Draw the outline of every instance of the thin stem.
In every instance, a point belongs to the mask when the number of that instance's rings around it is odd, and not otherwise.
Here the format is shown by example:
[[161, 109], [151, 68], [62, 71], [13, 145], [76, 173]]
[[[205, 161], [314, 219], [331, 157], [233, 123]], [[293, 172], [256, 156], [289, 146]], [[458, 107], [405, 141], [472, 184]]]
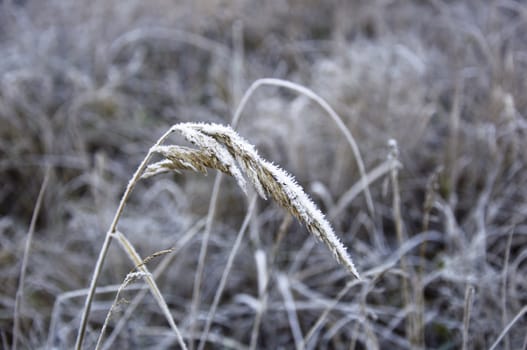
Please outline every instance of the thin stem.
[[517, 321], [522, 318], [524, 314], [527, 313], [527, 306], [524, 306], [513, 319], [509, 323], [504, 329], [490, 348], [489, 350], [494, 350], [503, 338]]
[[[502, 314], [502, 321], [504, 328], [508, 319], [507, 304], [507, 294], [508, 290], [507, 287], [508, 283], [507, 278], [511, 249], [513, 235], [514, 233], [514, 229], [512, 229], [508, 236], [506, 250], [505, 255], [505, 259], [502, 274], [501, 302]], [[504, 341], [504, 346], [505, 350], [510, 350], [510, 337], [506, 334]]]
[[468, 337], [470, 320], [473, 302], [474, 288], [472, 285], [467, 285], [465, 293], [465, 304], [464, 308], [463, 327], [462, 350], [468, 350]]
[[95, 348], [95, 350], [100, 350], [102, 345], [103, 340], [111, 318], [115, 310], [119, 304], [119, 299], [121, 295], [125, 288], [135, 280], [145, 275], [140, 275], [136, 272], [130, 272], [125, 278], [119, 287], [115, 295], [113, 303], [108, 312], [103, 325], [100, 332]]
[[[90, 284], [88, 295], [87, 295], [82, 315], [75, 346], [75, 350], [81, 350], [85, 335], [89, 315], [95, 292], [97, 282], [102, 270], [107, 253], [112, 240], [112, 236], [116, 231], [117, 225], [128, 199], [146, 167], [148, 162], [153, 154], [152, 149], [150, 149], [129, 182], [120, 202], [110, 227], [106, 234], [105, 238], [96, 263]], [[154, 145], [154, 147], [159, 145], [173, 132], [173, 128], [171, 128], [161, 136]]]
[[[55, 339], [58, 331], [58, 326], [59, 320], [61, 313], [61, 309], [66, 302], [74, 298], [85, 297], [89, 291], [88, 287], [84, 289], [76, 290], [62, 293], [56, 298], [51, 315], [50, 325], [48, 333], [48, 337], [45, 349], [54, 349], [58, 347], [58, 345], [54, 345]], [[109, 285], [105, 286], [96, 288], [96, 294], [98, 295], [106, 293], [113, 293], [119, 290], [120, 285]], [[129, 286], [129, 289], [143, 289], [148, 287]]]
[[290, 214], [286, 214], [278, 230], [277, 237], [272, 249], [270, 258], [264, 283], [258, 284], [259, 292], [259, 300], [260, 306], [257, 311], [251, 332], [250, 350], [256, 349], [261, 321], [266, 308], [269, 292], [271, 277], [274, 272], [274, 262], [277, 255], [278, 249], [292, 221], [292, 217]]
[[181, 334], [171, 314], [168, 306], [160, 291], [158, 286], [145, 264], [144, 261], [137, 252], [133, 246], [121, 232], [116, 232], [117, 239], [129, 257], [134, 263], [137, 269], [141, 270], [144, 274], [143, 278], [145, 279], [154, 297], [161, 309], [170, 326], [174, 332], [180, 347], [184, 350], [188, 350], [184, 342]]
[[248, 210], [245, 218], [239, 231], [225, 267], [218, 287], [210, 310], [207, 318], [205, 327], [202, 333], [199, 345], [197, 350], [204, 350], [206, 340], [221, 297], [226, 284], [227, 278], [231, 270], [235, 258], [245, 233], [246, 232], [251, 218], [254, 212], [257, 199], [254, 195], [250, 202]]
[[[408, 309], [408, 317], [406, 321], [406, 336], [410, 338], [410, 343], [417, 348], [421, 348], [416, 339], [415, 324], [415, 313], [412, 307], [412, 302], [408, 279], [412, 278], [407, 262], [406, 256], [402, 255], [401, 258], [401, 267], [404, 273], [402, 277], [402, 290], [404, 307]], [[392, 208], [395, 225], [396, 234], [399, 246], [402, 246], [405, 240], [401, 210], [400, 191], [398, 177], [398, 167], [393, 167], [391, 171], [391, 175], [393, 198]], [[390, 150], [389, 159], [395, 161], [398, 157], [398, 150], [396, 140], [390, 138], [389, 143]]]
[[40, 212], [41, 207], [45, 191], [47, 187], [50, 175], [50, 167], [46, 168], [46, 169], [44, 178], [38, 195], [28, 231], [26, 243], [20, 272], [19, 283], [16, 295], [14, 313], [13, 337], [12, 350], [17, 350], [17, 342], [20, 330], [20, 312], [23, 294], [24, 292], [24, 282], [27, 269], [29, 254], [37, 219]]
[[[202, 227], [204, 224], [204, 220], [202, 219], [195, 224], [184, 236], [179, 239], [173, 248], [173, 251], [162, 260], [153, 272], [153, 277], [156, 279], [166, 270], [170, 263], [176, 256], [180, 250], [184, 248]], [[126, 322], [132, 315], [132, 314], [148, 291], [142, 289], [130, 303], [124, 314], [113, 328], [112, 332], [108, 337], [102, 349], [107, 350], [111, 347], [118, 336], [126, 324]]]
[[[194, 281], [193, 292], [193, 297], [191, 306], [190, 321], [190, 332], [191, 338], [194, 334], [195, 328], [195, 317], [196, 319], [200, 301], [200, 291], [204, 268], [210, 234], [216, 210], [221, 184], [223, 178], [222, 173], [218, 173], [215, 179], [212, 191], [204, 234], [203, 235], [198, 262], [198, 265]], [[190, 350], [194, 349], [194, 342], [190, 341]]]
[[330, 305], [329, 304], [319, 317], [315, 323], [310, 329], [302, 341], [301, 347], [302, 349], [306, 348], [309, 342], [316, 332], [318, 331], [329, 314], [337, 305], [340, 301], [352, 287], [359, 284], [365, 282], [358, 280], [352, 280], [347, 283], [343, 289], [339, 292]]
[[277, 281], [278, 289], [282, 296], [284, 303], [285, 311], [288, 318], [291, 331], [294, 341], [296, 350], [300, 350], [303, 349], [303, 337], [298, 318], [294, 301], [293, 296], [290, 289], [290, 284], [288, 278], [285, 274], [280, 273], [277, 277]]

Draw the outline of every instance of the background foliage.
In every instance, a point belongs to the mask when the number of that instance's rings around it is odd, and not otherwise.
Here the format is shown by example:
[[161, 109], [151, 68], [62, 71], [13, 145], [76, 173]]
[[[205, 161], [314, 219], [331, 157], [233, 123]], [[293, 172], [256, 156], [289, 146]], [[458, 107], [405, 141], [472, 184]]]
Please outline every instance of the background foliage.
[[[399, 191], [395, 191], [388, 172], [371, 184], [376, 214], [370, 215], [362, 194], [336, 211], [340, 198], [361, 179], [351, 151], [323, 110], [306, 99], [282, 88], [263, 87], [251, 98], [238, 129], [266, 157], [291, 172], [330, 219], [367, 281], [349, 288], [328, 315], [308, 346], [324, 349], [365, 348], [461, 348], [463, 320], [472, 304], [468, 327], [467, 348], [489, 348], [513, 318], [524, 311], [527, 299], [526, 226], [527, 203], [526, 138], [527, 7], [520, 1], [354, 1], [166, 1], [30, 1], [0, 1], [0, 335], [4, 349], [11, 345], [14, 304], [27, 230], [46, 166], [52, 171], [31, 249], [21, 312], [21, 346], [69, 348], [73, 345], [83, 300], [64, 293], [86, 288], [105, 232], [128, 179], [153, 142], [172, 124], [185, 121], [204, 121], [228, 124], [242, 95], [254, 80], [264, 77], [288, 79], [316, 91], [338, 112], [356, 139], [369, 173], [389, 157], [388, 139], [398, 141]], [[255, 252], [265, 252], [270, 266], [269, 296], [258, 339], [258, 348], [290, 348], [295, 342], [279, 282], [285, 276], [295, 303], [299, 327], [304, 336], [351, 278], [320, 243], [315, 245], [302, 226], [292, 221], [273, 258], [273, 249], [286, 214], [275, 204], [261, 201], [231, 273], [211, 331], [219, 338], [207, 346], [248, 346], [258, 298]], [[190, 227], [207, 215], [213, 176], [184, 174], [143, 181], [132, 197], [120, 226], [144, 257], [176, 244]], [[231, 178], [222, 187], [202, 286], [197, 328], [202, 327], [233, 242], [246, 211], [247, 200]], [[176, 319], [185, 335], [201, 237], [197, 232], [158, 281]], [[121, 347], [150, 348], [170, 347], [174, 341], [152, 298], [146, 297], [116, 341]], [[113, 246], [100, 285], [120, 284], [133, 265]], [[516, 321], [498, 346], [516, 350], [525, 344], [525, 316]], [[113, 294], [98, 295], [89, 340], [94, 340], [112, 300]], [[394, 216], [393, 193], [400, 195], [401, 217]], [[403, 227], [404, 242], [397, 241], [397, 222]], [[474, 287], [474, 298], [465, 298], [470, 287]], [[411, 293], [405, 301], [405, 283]], [[64, 302], [53, 308], [59, 296]]]

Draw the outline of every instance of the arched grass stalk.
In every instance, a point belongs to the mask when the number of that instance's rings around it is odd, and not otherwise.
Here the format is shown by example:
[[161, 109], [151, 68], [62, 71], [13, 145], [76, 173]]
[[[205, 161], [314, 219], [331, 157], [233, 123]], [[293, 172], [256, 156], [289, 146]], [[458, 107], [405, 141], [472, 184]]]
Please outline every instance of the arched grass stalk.
[[286, 80], [270, 78], [257, 79], [248, 89], [244, 95], [238, 107], [235, 112], [232, 122], [233, 127], [236, 127], [242, 112], [249, 99], [256, 90], [261, 86], [275, 86], [285, 88], [296, 92], [307, 97], [318, 104], [330, 117], [345, 137], [355, 157], [360, 173], [367, 204], [370, 215], [374, 216], [374, 207], [369, 188], [364, 163], [357, 144], [351, 133], [337, 113], [333, 109], [325, 100], [313, 91], [301, 85]]

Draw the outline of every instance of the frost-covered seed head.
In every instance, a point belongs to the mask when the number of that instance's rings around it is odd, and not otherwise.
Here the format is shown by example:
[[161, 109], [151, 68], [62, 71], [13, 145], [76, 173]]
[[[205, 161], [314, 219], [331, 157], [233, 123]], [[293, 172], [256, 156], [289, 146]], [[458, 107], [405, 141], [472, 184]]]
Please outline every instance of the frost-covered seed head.
[[217, 124], [193, 123], [183, 123], [172, 126], [172, 130], [181, 133], [184, 138], [199, 148], [195, 149], [177, 146], [156, 146], [151, 151], [163, 155], [165, 159], [149, 166], [142, 177], [149, 177], [166, 171], [189, 170], [205, 173], [207, 168], [215, 169], [235, 177], [241, 188], [245, 191], [245, 179], [242, 172], [255, 187], [260, 196], [264, 198], [271, 197], [306, 226], [309, 231], [317, 238], [323, 241], [334, 255], [338, 262], [342, 263], [358, 280], [360, 277], [344, 246], [337, 237], [329, 223], [321, 212], [292, 176], [277, 166], [261, 158], [253, 146], [239, 135], [230, 127]]

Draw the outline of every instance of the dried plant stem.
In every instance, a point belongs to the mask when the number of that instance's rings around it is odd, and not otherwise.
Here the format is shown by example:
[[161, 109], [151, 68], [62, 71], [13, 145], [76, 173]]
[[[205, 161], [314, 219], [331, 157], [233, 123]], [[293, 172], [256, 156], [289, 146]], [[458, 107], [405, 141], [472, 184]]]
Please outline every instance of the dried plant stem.
[[114, 234], [125, 251], [132, 260], [138, 270], [143, 273], [143, 277], [146, 281], [156, 301], [160, 307], [164, 315], [175, 334], [179, 345], [183, 350], [187, 349], [180, 332], [171, 314], [167, 304], [162, 295], [156, 283], [141, 257], [139, 255], [133, 246], [121, 232], [118, 231]]
[[467, 285], [465, 292], [465, 304], [464, 308], [463, 327], [462, 350], [468, 350], [468, 334], [471, 314], [473, 302], [474, 288], [472, 285]]
[[421, 349], [425, 349], [425, 298], [424, 291], [423, 280], [418, 272], [412, 279], [413, 283], [413, 287], [414, 303], [415, 304], [413, 312], [409, 314], [414, 316], [411, 318], [413, 323], [413, 338], [414, 344], [417, 348]]
[[221, 297], [227, 281], [227, 278], [231, 270], [236, 255], [249, 224], [251, 218], [255, 210], [257, 197], [255, 195], [250, 201], [246, 216], [241, 226], [232, 248], [225, 267], [212, 304], [207, 318], [205, 326], [200, 339], [198, 350], [203, 350], [217, 309]]
[[527, 306], [524, 306], [517, 314], [508, 324], [503, 330], [496, 340], [489, 349], [490, 350], [494, 350], [503, 338], [517, 321], [527, 313]]
[[[196, 320], [200, 301], [200, 291], [208, 245], [209, 240], [217, 205], [217, 201], [222, 180], [222, 174], [220, 173], [216, 176], [212, 191], [206, 223], [201, 246], [197, 269], [194, 281], [192, 301], [190, 315], [189, 333], [194, 337], [195, 329], [195, 318]], [[192, 350], [195, 342], [191, 341], [189, 347]]]
[[[429, 178], [427, 182], [425, 198], [423, 208], [422, 232], [427, 232], [429, 228], [430, 219], [430, 215], [435, 203], [436, 199], [436, 193], [439, 187], [439, 177], [442, 171], [442, 167], [440, 167], [434, 171], [434, 172]], [[426, 249], [426, 240], [420, 248], [420, 255], [421, 259], [425, 259]], [[423, 266], [421, 266], [419, 271], [420, 275], [424, 273]]]
[[29, 254], [37, 220], [41, 207], [43, 199], [49, 180], [51, 168], [47, 167], [45, 173], [44, 177], [36, 202], [27, 235], [25, 247], [20, 272], [18, 288], [16, 294], [15, 301], [14, 316], [12, 349], [16, 350], [20, 329], [20, 317], [24, 287], [25, 277], [27, 269]]
[[337, 305], [340, 301], [349, 291], [353, 287], [364, 282], [356, 280], [347, 282], [347, 283], [332, 301], [331, 305], [328, 306], [319, 317], [315, 323], [310, 329], [302, 341], [301, 349], [304, 349], [309, 343], [311, 339], [320, 328], [326, 319], [329, 314]]
[[448, 201], [451, 205], [453, 198], [452, 196], [456, 191], [457, 174], [458, 170], [456, 164], [457, 154], [459, 151], [460, 125], [460, 119], [461, 107], [463, 96], [463, 87], [464, 83], [463, 78], [459, 78], [456, 82], [454, 94], [454, 98], [449, 120], [449, 138], [446, 151], [446, 161], [445, 173], [447, 184]]
[[[259, 306], [256, 312], [251, 332], [251, 336], [250, 345], [249, 349], [252, 350], [256, 349], [257, 345], [260, 327], [262, 318], [266, 308], [267, 307], [268, 293], [266, 289], [262, 288], [264, 292], [259, 297]], [[267, 286], [270, 283], [266, 283]]]
[[267, 267], [265, 261], [265, 253], [262, 251], [256, 251], [262, 253], [256, 256], [258, 276], [258, 288], [259, 304], [260, 306], [256, 312], [255, 318], [251, 332], [250, 349], [253, 350], [256, 348], [257, 344], [260, 326], [263, 315], [267, 306], [268, 294], [270, 283], [270, 276], [272, 276], [273, 272], [274, 261], [277, 255], [278, 249], [292, 221], [292, 217], [290, 214], [286, 214], [278, 230], [277, 236], [271, 252], [271, 258]]
[[[63, 304], [68, 300], [75, 298], [84, 297], [88, 294], [89, 290], [90, 289], [86, 288], [62, 293], [56, 298], [51, 316], [50, 324], [46, 346], [45, 349], [54, 349], [54, 336], [58, 330], [57, 329], [58, 320], [60, 316], [61, 311], [60, 310]], [[96, 288], [96, 294], [116, 293], [119, 289], [120, 285], [108, 285]], [[137, 287], [139, 286], [130, 286], [129, 289], [137, 289], [142, 290], [148, 288], [147, 286]]]
[[285, 308], [288, 318], [296, 349], [299, 350], [303, 349], [303, 337], [298, 318], [296, 311], [296, 307], [294, 301], [290, 288], [289, 278], [284, 274], [280, 273], [277, 277], [277, 282], [278, 288], [282, 296], [284, 303]]
[[[425, 271], [425, 267], [427, 244], [426, 239], [421, 245], [419, 255], [420, 255], [421, 263], [417, 270], [414, 289], [415, 303], [416, 310], [414, 315], [415, 337], [415, 343], [424, 348], [425, 346], [425, 300], [423, 278]], [[438, 188], [438, 177], [441, 171], [440, 167], [430, 177], [427, 182], [425, 198], [423, 209], [422, 231], [427, 232], [429, 228], [430, 214], [435, 202], [435, 195]]]
[[[85, 335], [89, 315], [95, 292], [97, 282], [101, 272], [113, 235], [116, 231], [117, 225], [129, 197], [147, 165], [153, 153], [152, 149], [151, 149], [140, 164], [136, 171], [129, 182], [125, 191], [121, 199], [109, 229], [107, 232], [95, 266], [91, 280], [88, 294], [86, 298], [85, 304], [82, 315], [75, 346], [75, 350], [81, 350]], [[173, 132], [172, 128], [159, 138], [154, 147], [159, 145]]]
[[[405, 274], [402, 277], [402, 286], [403, 302], [408, 311], [408, 317], [406, 321], [406, 334], [410, 341], [413, 347], [422, 348], [416, 336], [415, 313], [413, 309], [411, 309], [412, 302], [408, 279], [413, 278], [407, 263], [406, 257], [403, 255], [401, 258], [401, 268]], [[403, 229], [403, 221], [401, 211], [399, 182], [398, 177], [398, 167], [392, 167], [391, 173], [391, 177], [393, 197], [393, 215], [396, 233], [399, 246], [402, 246], [405, 241]], [[390, 148], [389, 159], [397, 160], [398, 156], [398, 149], [396, 140], [390, 139], [388, 143]]]
[[104, 336], [112, 315], [113, 315], [115, 309], [119, 304], [119, 299], [122, 292], [129, 284], [136, 280], [144, 277], [145, 276], [143, 272], [130, 272], [125, 278], [123, 282], [119, 287], [111, 307], [107, 314], [96, 344], [95, 350], [101, 349], [102, 343]]
[[369, 320], [366, 300], [368, 295], [376, 285], [377, 281], [382, 275], [383, 274], [374, 274], [372, 279], [368, 281], [369, 283], [362, 284], [362, 289], [360, 295], [360, 308], [359, 308], [361, 317], [354, 327], [355, 328], [353, 333], [352, 346], [350, 346], [350, 350], [354, 350], [356, 346], [357, 339], [360, 335], [359, 331], [362, 327], [365, 334], [366, 340], [370, 340], [366, 344], [366, 348], [376, 350], [380, 350], [379, 341]]
[[[508, 318], [507, 305], [507, 293], [508, 289], [507, 287], [508, 283], [507, 279], [511, 248], [513, 235], [514, 233], [514, 229], [512, 229], [508, 235], [507, 244], [505, 254], [504, 265], [502, 273], [501, 296], [502, 319], [503, 327], [505, 327]], [[504, 346], [505, 350], [510, 350], [510, 337], [506, 334], [504, 341], [505, 345]]]
[[[172, 252], [166, 255], [153, 272], [154, 279], [158, 278], [167, 268], [172, 260], [174, 259], [180, 250], [184, 248], [202, 227], [205, 220], [200, 220], [182, 237], [177, 241], [176, 245], [172, 248]], [[115, 340], [126, 324], [126, 321], [131, 317], [133, 312], [148, 292], [148, 290], [141, 290], [135, 298], [131, 301], [124, 314], [113, 328], [112, 333], [109, 335], [102, 348], [104, 350], [109, 350]]]

